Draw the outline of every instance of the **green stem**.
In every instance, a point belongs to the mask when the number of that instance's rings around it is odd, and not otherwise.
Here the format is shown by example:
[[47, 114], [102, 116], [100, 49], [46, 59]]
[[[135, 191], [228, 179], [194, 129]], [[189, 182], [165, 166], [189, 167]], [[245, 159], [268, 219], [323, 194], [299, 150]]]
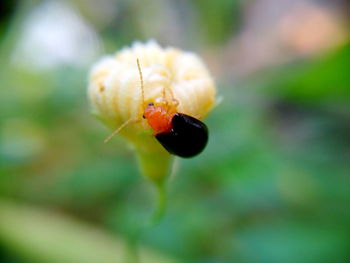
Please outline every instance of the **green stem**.
[[162, 180], [160, 181], [154, 182], [156, 193], [156, 206], [152, 214], [145, 224], [140, 225], [135, 229], [135, 233], [132, 236], [129, 241], [129, 248], [127, 260], [128, 263], [140, 263], [139, 253], [139, 249], [138, 249], [142, 235], [160, 222], [163, 217], [164, 217], [166, 209], [166, 180]]
[[147, 228], [154, 226], [159, 223], [162, 218], [164, 217], [166, 209], [166, 203], [167, 205], [166, 198], [166, 185], [165, 181], [167, 180], [163, 180], [159, 182], [156, 182], [155, 184], [156, 188], [157, 200], [156, 207], [149, 221]]

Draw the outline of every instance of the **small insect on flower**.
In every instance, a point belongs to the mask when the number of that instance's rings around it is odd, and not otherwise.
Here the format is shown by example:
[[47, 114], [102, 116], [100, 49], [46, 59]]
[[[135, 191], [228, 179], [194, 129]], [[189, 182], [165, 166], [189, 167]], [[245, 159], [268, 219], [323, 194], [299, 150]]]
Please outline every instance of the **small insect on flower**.
[[124, 47], [113, 55], [104, 56], [93, 65], [89, 77], [88, 95], [90, 100], [92, 113], [107, 126], [114, 131], [106, 140], [107, 141], [118, 133], [135, 152], [142, 174], [153, 181], [160, 182], [168, 175], [173, 163], [173, 156], [190, 157], [197, 155], [205, 148], [208, 140], [208, 129], [202, 121], [207, 116], [217, 103], [215, 84], [209, 72], [200, 57], [194, 53], [171, 47], [161, 48], [154, 39], [145, 43], [135, 42], [129, 47]]
[[[206, 145], [208, 140], [208, 129], [206, 125], [198, 119], [182, 113], [176, 112], [176, 109], [170, 105], [166, 100], [163, 106], [155, 106], [154, 102], [149, 102], [145, 108], [143, 118], [147, 119], [148, 123], [154, 131], [154, 136], [169, 153], [185, 158], [194, 156], [202, 152]], [[142, 73], [139, 60], [137, 58], [137, 63], [140, 76], [143, 100], [144, 102], [144, 90]], [[173, 97], [174, 105], [178, 105], [178, 101]]]

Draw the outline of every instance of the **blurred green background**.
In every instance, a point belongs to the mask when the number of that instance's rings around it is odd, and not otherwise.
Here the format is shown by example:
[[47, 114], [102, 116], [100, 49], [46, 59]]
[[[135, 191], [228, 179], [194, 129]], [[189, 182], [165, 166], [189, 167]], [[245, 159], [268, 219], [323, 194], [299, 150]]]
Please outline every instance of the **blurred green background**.
[[170, 1], [84, 0], [13, 1], [3, 0], [1, 4], [0, 39], [0, 262], [7, 263], [88, 263], [126, 262], [124, 243], [131, 237], [136, 226], [148, 218], [153, 208], [154, 196], [152, 185], [140, 176], [133, 154], [122, 140], [116, 136], [108, 145], [102, 142], [111, 132], [90, 115], [86, 92], [88, 71], [92, 63], [102, 55], [112, 53], [136, 40], [144, 41], [154, 38], [163, 46], [169, 45], [197, 52], [204, 60], [215, 78], [221, 103], [206, 120], [210, 130], [210, 141], [206, 150], [196, 158], [177, 161], [175, 176], [169, 179], [168, 208], [165, 218], [142, 236], [143, 262], [226, 263], [345, 263], [350, 261], [350, 35], [349, 27], [350, 1], [341, 0], [189, 0]]

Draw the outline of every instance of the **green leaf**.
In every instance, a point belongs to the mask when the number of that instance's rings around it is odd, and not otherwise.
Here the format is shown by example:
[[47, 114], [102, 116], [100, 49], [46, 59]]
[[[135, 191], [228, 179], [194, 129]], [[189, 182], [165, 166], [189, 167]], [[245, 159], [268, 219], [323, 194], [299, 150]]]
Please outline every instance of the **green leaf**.
[[[126, 245], [122, 240], [108, 234], [97, 228], [75, 219], [70, 218], [64, 215], [40, 209], [5, 201], [0, 201], [0, 240], [10, 251], [31, 262], [46, 263], [118, 263], [125, 263], [128, 251]], [[173, 263], [175, 262], [145, 248], [140, 248], [140, 258], [142, 263]]]

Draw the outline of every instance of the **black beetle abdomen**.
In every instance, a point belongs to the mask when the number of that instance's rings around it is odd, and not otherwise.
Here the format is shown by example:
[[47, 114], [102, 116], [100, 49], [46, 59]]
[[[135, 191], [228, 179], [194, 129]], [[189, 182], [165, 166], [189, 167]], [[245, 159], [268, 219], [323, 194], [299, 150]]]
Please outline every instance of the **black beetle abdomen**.
[[170, 132], [164, 133], [160, 133], [155, 136], [156, 138], [169, 153], [185, 158], [192, 157], [202, 152], [206, 145], [208, 140], [208, 128], [204, 123], [197, 119], [182, 113], [176, 113], [172, 119], [172, 128]]

